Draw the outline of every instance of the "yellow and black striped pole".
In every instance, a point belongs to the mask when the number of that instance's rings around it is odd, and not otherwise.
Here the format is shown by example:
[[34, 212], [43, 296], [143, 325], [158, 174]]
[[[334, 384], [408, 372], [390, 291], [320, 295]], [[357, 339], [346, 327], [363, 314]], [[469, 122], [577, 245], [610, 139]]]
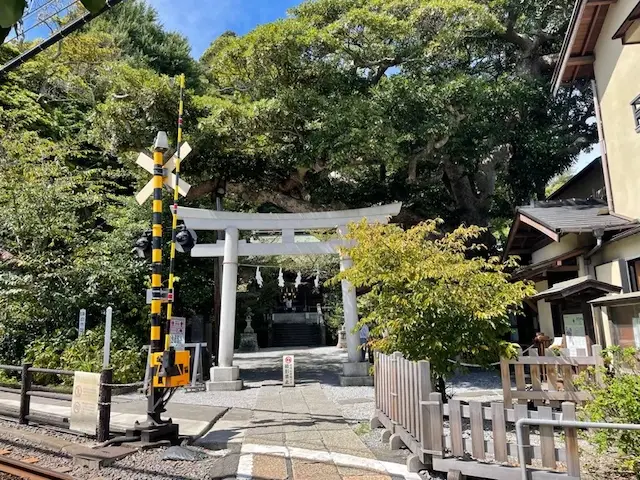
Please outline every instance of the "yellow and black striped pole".
[[172, 225], [172, 232], [170, 252], [169, 278], [168, 281], [168, 294], [167, 315], [165, 333], [165, 342], [164, 349], [169, 351], [171, 342], [170, 331], [170, 324], [173, 312], [173, 302], [175, 301], [174, 288], [174, 283], [175, 279], [174, 275], [176, 251], [176, 242], [177, 232], [179, 189], [181, 158], [183, 115], [184, 109], [184, 100], [185, 78], [184, 74], [179, 75], [179, 85], [180, 89], [178, 118], [177, 147], [175, 165], [176, 172], [175, 175], [175, 184], [173, 188]]
[[[153, 176], [152, 231], [152, 278], [151, 287], [152, 293], [151, 312], [150, 348], [151, 354], [163, 351], [162, 334], [162, 246], [163, 236], [162, 217], [163, 203], [162, 199], [164, 178], [163, 166], [164, 154], [168, 148], [168, 139], [165, 132], [159, 132], [154, 146], [153, 159], [154, 163]], [[157, 409], [156, 388], [150, 385], [148, 404], [148, 414], [151, 420], [159, 421], [159, 413]], [[155, 367], [150, 365], [150, 378], [153, 379]]]

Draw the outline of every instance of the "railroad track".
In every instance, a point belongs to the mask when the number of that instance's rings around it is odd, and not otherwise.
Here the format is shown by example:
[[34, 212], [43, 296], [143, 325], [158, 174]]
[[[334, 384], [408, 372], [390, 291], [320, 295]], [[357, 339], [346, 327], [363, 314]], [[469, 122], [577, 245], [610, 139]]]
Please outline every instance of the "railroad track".
[[32, 464], [24, 462], [2, 455], [0, 455], [0, 473], [4, 473], [28, 480], [74, 480], [71, 476], [66, 474]]

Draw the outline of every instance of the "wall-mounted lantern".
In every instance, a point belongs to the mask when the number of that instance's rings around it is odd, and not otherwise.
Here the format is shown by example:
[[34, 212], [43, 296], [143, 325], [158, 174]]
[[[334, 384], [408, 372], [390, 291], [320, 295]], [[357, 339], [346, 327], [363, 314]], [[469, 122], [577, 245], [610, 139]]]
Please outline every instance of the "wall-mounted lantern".
[[640, 133], [640, 95], [638, 95], [631, 103], [635, 124], [635, 129], [637, 133]]

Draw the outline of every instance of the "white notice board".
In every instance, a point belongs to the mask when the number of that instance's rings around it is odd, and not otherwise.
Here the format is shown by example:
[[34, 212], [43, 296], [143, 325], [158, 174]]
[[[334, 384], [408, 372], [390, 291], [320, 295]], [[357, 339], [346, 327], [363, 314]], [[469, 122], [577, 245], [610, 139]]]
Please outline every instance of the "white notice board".
[[294, 369], [294, 355], [284, 355], [283, 358], [283, 386], [295, 386]]
[[582, 314], [578, 313], [579, 314], [567, 314], [563, 315], [563, 320], [566, 338], [566, 346], [570, 353], [570, 356], [577, 356], [577, 352], [579, 349], [583, 349], [586, 355], [587, 348], [586, 333], [584, 318]]
[[100, 373], [93, 373], [76, 371], [74, 377], [74, 382], [72, 398], [72, 404], [70, 420], [70, 429], [76, 431], [92, 435], [96, 434], [99, 395]]
[[177, 350], [184, 350], [186, 341], [186, 319], [183, 317], [172, 317], [170, 324], [170, 331], [171, 345]]

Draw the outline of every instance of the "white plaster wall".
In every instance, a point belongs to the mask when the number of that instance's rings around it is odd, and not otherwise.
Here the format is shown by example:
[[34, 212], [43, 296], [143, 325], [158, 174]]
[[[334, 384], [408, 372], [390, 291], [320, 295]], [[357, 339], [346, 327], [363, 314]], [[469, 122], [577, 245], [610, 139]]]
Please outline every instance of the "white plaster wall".
[[620, 268], [620, 264], [617, 260], [612, 262], [600, 265], [595, 268], [596, 275], [596, 279], [605, 282], [622, 287], [623, 285], [622, 278], [622, 274]]
[[[607, 243], [604, 245], [601, 251], [601, 262], [610, 262], [618, 259], [631, 260], [640, 257], [640, 233], [615, 242]], [[640, 177], [638, 177], [638, 182], [640, 187]]]
[[640, 218], [640, 190], [637, 185], [640, 178], [640, 134], [635, 132], [635, 126], [630, 103], [640, 92], [640, 44], [624, 46], [620, 40], [612, 40], [612, 37], [637, 3], [637, 0], [618, 0], [616, 4], [611, 4], [595, 50], [595, 62], [594, 67], [601, 107], [603, 125], [608, 155], [608, 159], [615, 212], [631, 218]]
[[557, 256], [571, 251], [579, 247], [579, 236], [575, 234], [570, 234], [562, 236], [559, 242], [554, 242], [532, 253], [532, 263], [538, 263]]
[[[540, 299], [537, 303], [538, 312], [539, 328], [542, 333], [550, 337], [554, 338], [553, 321], [550, 303]], [[546, 281], [535, 282], [535, 287], [538, 293], [539, 292], [549, 289], [549, 283]]]

